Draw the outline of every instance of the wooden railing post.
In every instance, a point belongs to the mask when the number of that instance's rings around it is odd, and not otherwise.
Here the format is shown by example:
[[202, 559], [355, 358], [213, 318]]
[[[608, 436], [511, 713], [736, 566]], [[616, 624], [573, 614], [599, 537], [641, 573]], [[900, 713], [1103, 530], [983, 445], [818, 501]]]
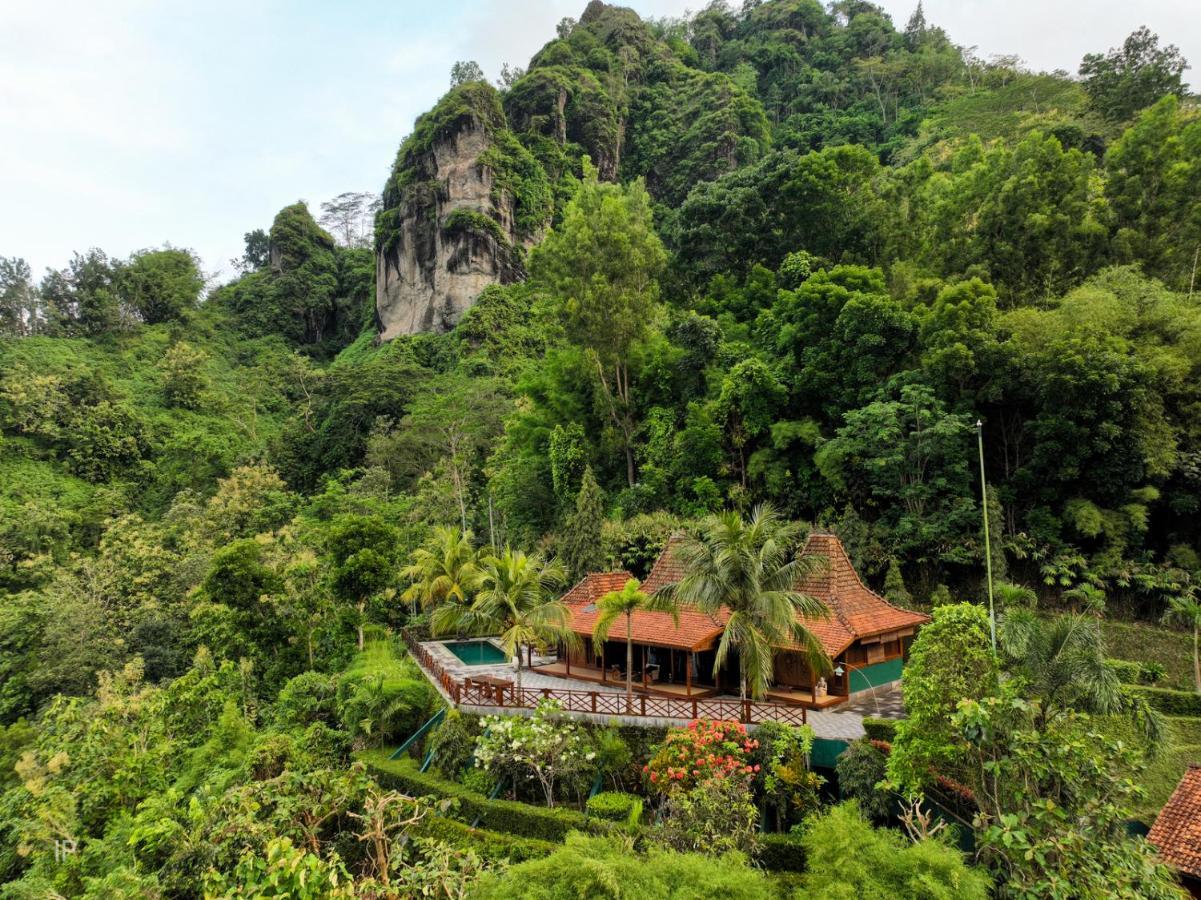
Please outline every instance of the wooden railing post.
[[697, 700], [693, 699], [691, 702], [691, 719], [696, 720], [698, 717], [698, 709]]
[[591, 713], [596, 713], [597, 701], [597, 692], [593, 691], [590, 691], [591, 709]]
[[741, 721], [744, 723], [751, 723], [751, 704], [749, 700], [744, 700], [742, 706], [742, 716]]

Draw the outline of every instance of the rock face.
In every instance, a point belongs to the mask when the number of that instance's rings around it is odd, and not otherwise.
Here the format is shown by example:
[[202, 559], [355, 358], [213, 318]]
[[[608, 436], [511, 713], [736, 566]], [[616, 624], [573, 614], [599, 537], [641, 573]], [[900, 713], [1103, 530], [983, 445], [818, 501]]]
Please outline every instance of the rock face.
[[492, 143], [484, 123], [468, 117], [461, 128], [433, 142], [432, 147], [413, 162], [416, 173], [396, 208], [394, 239], [376, 255], [376, 313], [382, 341], [404, 334], [449, 331], [488, 284], [513, 282], [523, 275], [512, 248], [519, 242], [514, 225], [514, 202], [506, 192], [496, 190], [493, 170], [480, 160]]

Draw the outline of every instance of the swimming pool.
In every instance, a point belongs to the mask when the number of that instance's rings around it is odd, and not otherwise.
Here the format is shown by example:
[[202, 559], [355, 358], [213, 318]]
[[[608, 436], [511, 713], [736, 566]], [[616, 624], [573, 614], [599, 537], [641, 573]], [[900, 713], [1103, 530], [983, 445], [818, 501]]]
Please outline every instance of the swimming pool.
[[459, 660], [468, 665], [493, 665], [505, 663], [509, 661], [505, 653], [492, 642], [487, 640], [468, 640], [470, 641], [444, 642], [443, 646], [456, 656]]

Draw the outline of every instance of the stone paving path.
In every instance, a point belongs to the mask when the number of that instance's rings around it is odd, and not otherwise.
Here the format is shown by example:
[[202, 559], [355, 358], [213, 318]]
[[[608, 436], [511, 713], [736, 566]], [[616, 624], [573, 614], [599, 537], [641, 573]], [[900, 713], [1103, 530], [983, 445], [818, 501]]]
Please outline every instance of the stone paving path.
[[[827, 710], [808, 710], [807, 719], [817, 738], [851, 741], [865, 736], [862, 722], [865, 717], [902, 718], [904, 713], [899, 686], [893, 685], [878, 688], [860, 695], [847, 703]], [[469, 665], [460, 661], [438, 641], [423, 643], [454, 678], [459, 679], [491, 675], [515, 680], [515, 668], [512, 663], [492, 665]], [[525, 669], [522, 674], [522, 688], [572, 690], [607, 692], [621, 692], [624, 687], [548, 675]], [[646, 726], [684, 724], [684, 720], [674, 720], [618, 716], [623, 723]], [[496, 712], [527, 714], [531, 711], [507, 708]], [[534, 665], [544, 661], [535, 656]], [[607, 720], [614, 717], [597, 717]]]

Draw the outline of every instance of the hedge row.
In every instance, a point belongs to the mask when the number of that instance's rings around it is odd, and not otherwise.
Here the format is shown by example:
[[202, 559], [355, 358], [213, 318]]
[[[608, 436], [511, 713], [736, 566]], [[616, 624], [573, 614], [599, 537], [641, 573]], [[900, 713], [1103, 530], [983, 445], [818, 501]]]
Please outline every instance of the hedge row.
[[1157, 664], [1146, 664], [1141, 662], [1116, 659], [1107, 659], [1107, 664], [1115, 673], [1122, 683], [1132, 685], [1152, 685], [1163, 679], [1163, 667]]
[[871, 717], [865, 717], [861, 723], [868, 739], [891, 743], [895, 740], [896, 720]]
[[1197, 717], [1201, 716], [1201, 694], [1193, 692], [1143, 686], [1126, 685], [1125, 689], [1132, 695], [1144, 698], [1152, 708], [1169, 715]]
[[363, 752], [360, 757], [380, 784], [411, 796], [432, 796], [442, 799], [455, 799], [459, 802], [457, 816], [464, 821], [476, 822], [485, 829], [547, 841], [562, 842], [571, 831], [600, 833], [610, 830], [612, 824], [596, 819], [591, 819], [573, 809], [539, 807], [515, 801], [492, 799], [432, 773], [421, 773], [416, 762], [408, 758], [389, 760], [387, 750]]
[[805, 853], [799, 837], [790, 833], [769, 833], [760, 835], [760, 846], [759, 863], [766, 869], [779, 872], [805, 872], [806, 860]]
[[428, 816], [419, 823], [415, 832], [416, 836], [435, 839], [460, 849], [471, 849], [485, 861], [492, 862], [503, 860], [516, 863], [544, 857], [555, 851], [560, 846], [552, 842], [472, 827], [464, 823], [441, 816]]

